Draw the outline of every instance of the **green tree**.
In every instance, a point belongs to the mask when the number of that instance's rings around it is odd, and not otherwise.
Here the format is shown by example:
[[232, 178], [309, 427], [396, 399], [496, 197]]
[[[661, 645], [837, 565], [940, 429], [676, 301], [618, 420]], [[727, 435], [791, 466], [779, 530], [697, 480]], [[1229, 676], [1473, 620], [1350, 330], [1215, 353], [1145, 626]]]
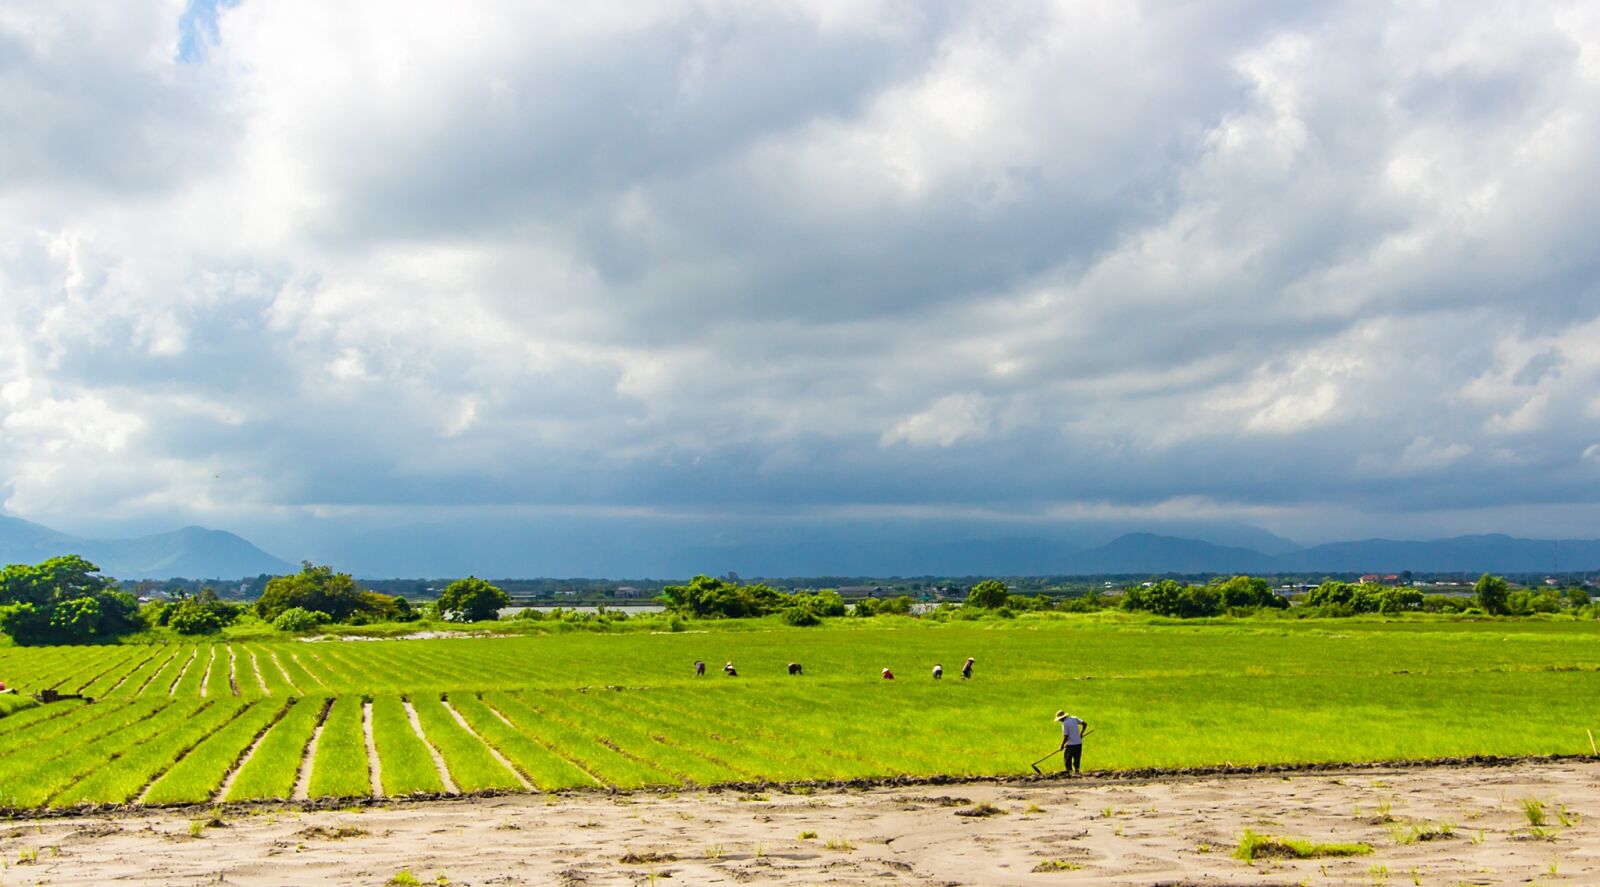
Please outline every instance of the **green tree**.
[[504, 591], [484, 580], [470, 576], [453, 582], [442, 591], [438, 600], [438, 609], [446, 618], [458, 621], [487, 621], [497, 619], [499, 609], [510, 605], [510, 598]]
[[978, 583], [969, 590], [965, 603], [970, 606], [987, 609], [997, 609], [1006, 605], [1010, 593], [1005, 583], [998, 580], [990, 579]]
[[131, 595], [117, 591], [113, 580], [101, 574], [97, 566], [76, 554], [49, 559], [36, 565], [10, 565], [0, 572], [0, 628], [20, 644], [80, 643], [111, 638], [143, 627], [138, 614], [137, 602]]
[[274, 577], [269, 581], [255, 605], [257, 615], [269, 622], [286, 610], [295, 607], [326, 613], [335, 621], [345, 621], [363, 607], [362, 590], [348, 573], [335, 573], [330, 566], [314, 565], [305, 560], [300, 573], [289, 576]]
[[1505, 615], [1509, 613], [1509, 586], [1504, 578], [1484, 573], [1476, 583], [1474, 589], [1478, 605], [1486, 614]]
[[736, 618], [762, 616], [778, 612], [791, 606], [792, 598], [763, 584], [741, 585], [726, 579], [697, 575], [686, 585], [665, 586], [657, 599], [670, 613], [687, 618]]

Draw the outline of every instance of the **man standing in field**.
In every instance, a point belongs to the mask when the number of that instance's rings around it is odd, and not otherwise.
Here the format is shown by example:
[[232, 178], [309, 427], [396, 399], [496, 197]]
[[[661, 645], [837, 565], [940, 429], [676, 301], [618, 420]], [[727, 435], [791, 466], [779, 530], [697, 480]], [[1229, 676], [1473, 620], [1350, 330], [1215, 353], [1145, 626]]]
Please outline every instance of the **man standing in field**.
[[1081, 773], [1082, 745], [1084, 732], [1088, 726], [1086, 721], [1058, 710], [1055, 717], [1062, 727], [1062, 743], [1064, 770], [1067, 774]]

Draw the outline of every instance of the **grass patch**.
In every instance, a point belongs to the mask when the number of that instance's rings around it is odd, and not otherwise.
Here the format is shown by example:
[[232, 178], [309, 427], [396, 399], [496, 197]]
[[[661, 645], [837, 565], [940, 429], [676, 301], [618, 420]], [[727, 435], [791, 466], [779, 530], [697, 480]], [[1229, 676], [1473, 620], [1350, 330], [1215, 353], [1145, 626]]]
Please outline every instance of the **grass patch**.
[[1265, 835], [1246, 828], [1233, 856], [1252, 865], [1257, 859], [1272, 858], [1304, 859], [1326, 857], [1344, 857], [1368, 855], [1372, 853], [1372, 847], [1364, 843], [1318, 843], [1300, 839]]
[[678, 855], [669, 852], [651, 851], [631, 851], [618, 858], [620, 863], [630, 865], [657, 864], [678, 861]]
[[1007, 811], [988, 802], [984, 801], [965, 809], [957, 810], [955, 815], [966, 817], [988, 817], [998, 815], [1005, 815]]
[[1031, 869], [1032, 872], [1039, 873], [1073, 871], [1081, 870], [1085, 867], [1081, 864], [1062, 859], [1045, 859]]

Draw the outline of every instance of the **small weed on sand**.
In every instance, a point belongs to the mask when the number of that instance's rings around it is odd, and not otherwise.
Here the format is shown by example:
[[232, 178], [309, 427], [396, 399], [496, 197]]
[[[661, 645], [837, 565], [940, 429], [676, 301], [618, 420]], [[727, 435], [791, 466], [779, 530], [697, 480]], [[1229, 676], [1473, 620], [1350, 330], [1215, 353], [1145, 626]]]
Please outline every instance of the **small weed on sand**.
[[387, 883], [396, 887], [418, 887], [422, 882], [412, 873], [406, 869], [402, 869], [390, 878]]
[[1080, 870], [1085, 867], [1078, 863], [1060, 859], [1045, 859], [1038, 863], [1031, 871], [1036, 873], [1070, 871]]
[[1545, 804], [1541, 799], [1531, 797], [1523, 799], [1519, 802], [1525, 817], [1530, 827], [1539, 828], [1545, 826], [1546, 822]]
[[955, 815], [967, 817], [987, 817], [997, 815], [1004, 815], [1007, 811], [994, 805], [986, 800], [969, 808], [957, 810]]
[[640, 852], [636, 851], [630, 851], [618, 859], [622, 864], [635, 865], [645, 865], [677, 861], [677, 855], [669, 852], [653, 851]]
[[713, 860], [721, 858], [724, 854], [724, 849], [722, 845], [718, 844], [706, 846], [703, 854], [704, 858]]
[[818, 837], [817, 831], [806, 830], [799, 833], [799, 840], [812, 840]]
[[1367, 855], [1372, 852], [1371, 846], [1363, 843], [1316, 843], [1301, 839], [1279, 837], [1260, 834], [1246, 828], [1234, 856], [1252, 865], [1256, 859], [1277, 857], [1306, 859], [1319, 857]]
[[826, 849], [842, 852], [851, 852], [855, 849], [849, 840], [841, 838], [830, 838], [825, 843]]

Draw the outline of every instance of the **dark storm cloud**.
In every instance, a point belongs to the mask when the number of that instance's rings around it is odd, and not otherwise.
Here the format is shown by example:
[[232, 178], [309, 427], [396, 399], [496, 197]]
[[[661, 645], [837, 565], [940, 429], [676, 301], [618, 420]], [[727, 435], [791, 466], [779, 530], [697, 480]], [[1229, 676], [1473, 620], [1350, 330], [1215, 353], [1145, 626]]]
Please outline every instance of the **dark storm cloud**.
[[267, 524], [299, 515], [485, 508], [643, 508], [660, 514], [877, 508], [1164, 513], [1175, 505], [1316, 529], [1315, 515], [1467, 512], [1592, 502], [1599, 491], [1600, 269], [1592, 217], [1600, 189], [1600, 23], [1583, 3], [1377, 8], [1359, 4], [693, 4], [396, 6], [392, 4], [130, 5], [113, 26], [71, 6], [40, 4], [0, 18], [1, 149], [0, 224], [0, 442], [6, 507], [41, 519], [83, 511]]

